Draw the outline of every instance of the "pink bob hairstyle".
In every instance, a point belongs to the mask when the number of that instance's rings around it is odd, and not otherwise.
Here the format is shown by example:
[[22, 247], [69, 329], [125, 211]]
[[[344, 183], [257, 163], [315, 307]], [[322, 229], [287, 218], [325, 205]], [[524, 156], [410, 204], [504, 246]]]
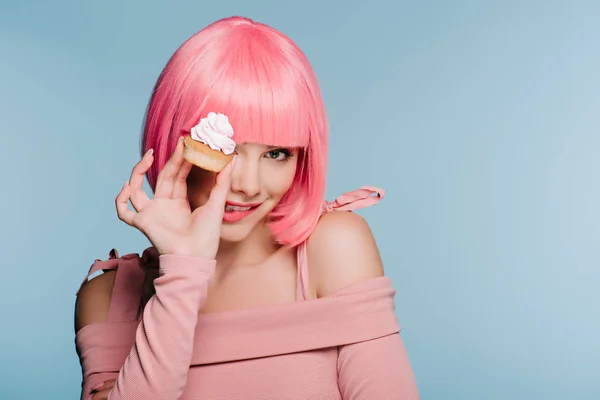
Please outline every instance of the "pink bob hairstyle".
[[211, 111], [226, 114], [235, 131], [234, 138], [237, 143], [257, 143], [275, 146], [300, 148], [296, 176], [290, 189], [270, 215], [269, 226], [276, 241], [284, 245], [294, 246], [306, 240], [316, 225], [325, 196], [328, 143], [328, 124], [320, 89], [315, 75], [306, 57], [292, 40], [269, 26], [241, 17], [231, 17], [214, 22], [195, 34], [181, 45], [172, 56], [158, 78], [145, 115], [142, 140], [142, 154], [153, 147], [156, 161], [147, 175], [151, 188], [155, 189], [157, 176], [174, 150], [178, 137], [189, 133], [191, 128]]

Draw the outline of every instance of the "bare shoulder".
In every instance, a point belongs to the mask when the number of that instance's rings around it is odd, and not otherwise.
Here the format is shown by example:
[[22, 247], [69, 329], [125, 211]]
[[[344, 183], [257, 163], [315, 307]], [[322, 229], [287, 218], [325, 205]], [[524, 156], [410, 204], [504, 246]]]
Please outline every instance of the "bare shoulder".
[[116, 273], [115, 269], [104, 273], [84, 283], [77, 296], [75, 307], [75, 333], [85, 326], [92, 323], [103, 322], [107, 319], [111, 296]]
[[311, 284], [318, 297], [322, 297], [362, 280], [382, 276], [384, 272], [380, 255], [376, 242], [367, 221], [359, 215], [352, 212], [335, 211], [323, 215], [307, 242], [307, 259]]

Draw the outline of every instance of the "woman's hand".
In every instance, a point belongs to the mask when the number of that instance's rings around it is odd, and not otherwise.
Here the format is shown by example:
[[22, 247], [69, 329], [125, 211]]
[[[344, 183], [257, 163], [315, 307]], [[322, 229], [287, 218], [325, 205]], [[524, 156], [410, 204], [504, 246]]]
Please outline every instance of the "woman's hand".
[[107, 400], [110, 391], [114, 386], [116, 381], [117, 380], [114, 379], [106, 381], [100, 386], [97, 386], [93, 387], [91, 393], [92, 395], [91, 400]]
[[[153, 150], [146, 153], [138, 164], [133, 168], [130, 179], [123, 187], [115, 201], [119, 219], [141, 231], [145, 235], [160, 254], [170, 254], [215, 259], [218, 248], [225, 204], [230, 185], [233, 162], [229, 163], [217, 176], [216, 183], [206, 204], [196, 209], [192, 213], [187, 197], [187, 185], [186, 180], [192, 165], [183, 158], [183, 141], [181, 137], [173, 154], [158, 176], [155, 191], [154, 198], [150, 199], [142, 189], [145, 174], [153, 163]], [[134, 210], [127, 208], [130, 200]]]

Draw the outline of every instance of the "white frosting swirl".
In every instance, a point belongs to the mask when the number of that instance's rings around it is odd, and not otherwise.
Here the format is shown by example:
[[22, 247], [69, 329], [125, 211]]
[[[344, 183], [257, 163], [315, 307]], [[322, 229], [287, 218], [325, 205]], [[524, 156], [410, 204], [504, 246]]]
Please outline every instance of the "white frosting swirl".
[[227, 115], [210, 112], [206, 118], [202, 118], [198, 124], [191, 129], [191, 138], [201, 142], [209, 146], [211, 149], [221, 151], [228, 155], [234, 152], [236, 144], [232, 138], [234, 133], [233, 128], [230, 124]]

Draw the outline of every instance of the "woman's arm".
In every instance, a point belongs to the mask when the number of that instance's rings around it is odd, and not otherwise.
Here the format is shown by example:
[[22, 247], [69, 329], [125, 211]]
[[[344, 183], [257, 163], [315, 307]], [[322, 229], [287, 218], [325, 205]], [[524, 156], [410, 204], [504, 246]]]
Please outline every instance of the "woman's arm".
[[343, 400], [377, 399], [384, 400], [419, 400], [419, 395], [413, 371], [400, 335], [396, 333], [382, 338], [340, 347], [338, 361], [338, 381]]
[[154, 281], [155, 293], [145, 307], [142, 320], [137, 330], [135, 344], [121, 369], [114, 387], [109, 396], [110, 400], [159, 399], [178, 399], [182, 394], [185, 387], [193, 349], [193, 341], [199, 309], [205, 304], [208, 284], [214, 273], [215, 261], [168, 255], [161, 255], [160, 260], [160, 276]]
[[[83, 283], [78, 291], [76, 299], [74, 321], [76, 335], [83, 328], [90, 324], [103, 323], [107, 321], [111, 299], [113, 286], [115, 281], [116, 272], [113, 268]], [[85, 344], [80, 343], [76, 340], [78, 354], [80, 358], [80, 362], [82, 369], [83, 380], [81, 387], [81, 400], [90, 400], [93, 393], [92, 389], [100, 385], [105, 381], [112, 381], [117, 377], [118, 373], [108, 372], [98, 372], [90, 374], [83, 358], [87, 350]], [[104, 393], [104, 397], [97, 397], [93, 399], [107, 399], [108, 393]]]
[[141, 322], [137, 328], [134, 345], [118, 375], [114, 388], [109, 392], [109, 399], [117, 400], [154, 399], [178, 399], [184, 391], [192, 354], [194, 334], [199, 310], [205, 302], [209, 280], [214, 276], [215, 259], [219, 245], [225, 203], [230, 187], [235, 158], [218, 174], [207, 201], [202, 206], [192, 209], [187, 197], [187, 177], [193, 165], [183, 158], [184, 144], [181, 135], [171, 156], [158, 175], [153, 199], [149, 197], [143, 189], [144, 177], [154, 162], [153, 150], [149, 149], [133, 169], [129, 181], [125, 183], [115, 200], [117, 215], [120, 220], [142, 232], [160, 255], [159, 262], [159, 277], [154, 280], [155, 294], [146, 305]]
[[[358, 214], [337, 211], [324, 214], [308, 241], [307, 252], [310, 285], [317, 297], [323, 297], [362, 280], [382, 276], [384, 272], [378, 248], [368, 225]], [[338, 382], [344, 400], [378, 399], [383, 400], [418, 400], [419, 395], [414, 375], [406, 351], [399, 333], [376, 339], [340, 347], [338, 359]]]
[[[205, 302], [208, 284], [214, 273], [215, 261], [198, 258], [169, 255], [161, 255], [160, 260], [160, 276], [154, 281], [155, 294], [146, 305], [142, 318], [136, 332], [135, 343], [117, 377], [114, 387], [107, 397], [115, 400], [156, 399], [176, 399], [183, 395], [193, 349], [193, 341], [198, 313]], [[105, 297], [107, 291], [102, 289], [102, 280], [95, 284], [100, 288], [94, 292], [88, 287], [81, 291], [76, 310], [76, 326], [79, 327], [102, 318], [106, 319], [108, 304]], [[82, 398], [91, 395], [83, 392]], [[90, 303], [94, 300], [100, 300], [95, 304]], [[87, 283], [92, 284], [97, 278]]]

